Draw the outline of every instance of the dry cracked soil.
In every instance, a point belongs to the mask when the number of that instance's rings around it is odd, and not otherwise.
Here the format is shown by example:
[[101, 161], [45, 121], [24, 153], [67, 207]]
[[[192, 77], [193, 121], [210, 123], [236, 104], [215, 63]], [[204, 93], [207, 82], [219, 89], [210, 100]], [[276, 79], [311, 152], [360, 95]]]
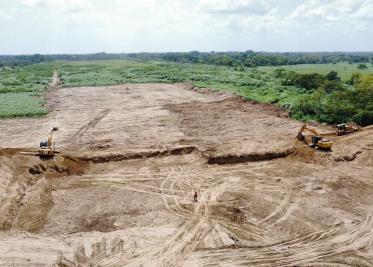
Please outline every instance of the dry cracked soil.
[[[295, 137], [302, 123], [288, 118], [284, 112], [273, 107], [247, 102], [228, 94], [193, 89], [189, 84], [125, 84], [120, 86], [102, 87], [59, 88], [49, 92], [54, 111], [44, 118], [0, 120], [0, 266], [373, 266], [373, 127], [367, 127], [356, 133], [344, 136], [332, 136], [334, 143], [332, 152], [317, 151], [297, 141]], [[34, 150], [52, 127], [60, 127], [55, 136], [56, 146], [61, 152], [57, 157], [46, 159], [21, 153]], [[325, 133], [333, 131], [329, 126], [315, 125], [315, 129]]]

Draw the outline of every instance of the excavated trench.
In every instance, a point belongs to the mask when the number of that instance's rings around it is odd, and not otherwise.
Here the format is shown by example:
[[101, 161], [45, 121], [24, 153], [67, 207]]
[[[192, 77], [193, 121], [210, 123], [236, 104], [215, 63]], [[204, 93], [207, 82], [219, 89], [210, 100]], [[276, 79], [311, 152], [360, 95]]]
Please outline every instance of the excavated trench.
[[284, 158], [291, 155], [295, 152], [295, 148], [290, 148], [283, 151], [275, 152], [268, 152], [258, 153], [235, 155], [230, 154], [230, 155], [213, 156], [209, 156], [208, 159], [207, 163], [210, 164], [217, 164], [221, 165], [226, 164], [235, 164], [248, 162], [267, 161], [280, 158]]
[[197, 148], [193, 146], [187, 146], [183, 147], [179, 147], [161, 150], [147, 151], [136, 153], [129, 153], [125, 154], [119, 153], [102, 153], [98, 155], [83, 156], [75, 155], [64, 155], [65, 158], [73, 161], [80, 162], [102, 163], [115, 162], [131, 160], [138, 159], [143, 159], [157, 157], [164, 157], [172, 155], [181, 155], [190, 154], [194, 152], [200, 152]]
[[101, 153], [98, 155], [81, 156], [77, 155], [64, 155], [64, 158], [75, 162], [107, 163], [110, 162], [115, 162], [139, 159], [145, 159], [159, 157], [164, 157], [178, 155], [184, 155], [196, 153], [208, 164], [217, 164], [221, 165], [228, 164], [236, 164], [250, 162], [267, 161], [287, 157], [293, 154], [297, 150], [294, 148], [289, 148], [282, 151], [273, 151], [258, 153], [231, 154], [215, 155], [207, 151], [203, 151], [195, 146], [182, 146], [184, 147], [179, 147], [161, 150], [147, 151], [143, 152], [122, 154], [123, 153]]
[[33, 232], [39, 232], [45, 223], [49, 211], [53, 206], [52, 191], [55, 189], [52, 182], [56, 178], [83, 174], [90, 167], [87, 162], [66, 158], [62, 156], [58, 156], [52, 159], [42, 159], [38, 157], [18, 154], [23, 149], [0, 149], [0, 230], [19, 230]]

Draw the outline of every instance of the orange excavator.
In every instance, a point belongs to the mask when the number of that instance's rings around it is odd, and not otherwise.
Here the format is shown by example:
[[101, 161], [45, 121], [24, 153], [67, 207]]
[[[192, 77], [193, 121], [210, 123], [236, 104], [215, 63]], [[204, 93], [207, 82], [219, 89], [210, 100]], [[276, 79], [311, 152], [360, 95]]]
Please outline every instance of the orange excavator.
[[52, 157], [59, 153], [60, 152], [55, 149], [55, 144], [52, 139], [53, 135], [54, 132], [58, 131], [58, 129], [57, 127], [53, 127], [48, 136], [48, 140], [40, 142], [40, 147], [38, 151], [38, 155], [41, 157]]
[[[299, 132], [298, 131], [297, 139], [306, 143], [309, 147], [325, 150], [331, 150], [333, 143], [331, 140], [324, 138], [315, 130], [308, 127], [307, 124], [304, 124], [301, 128]], [[306, 130], [312, 133], [311, 138], [311, 142], [308, 141], [306, 137], [303, 133]]]

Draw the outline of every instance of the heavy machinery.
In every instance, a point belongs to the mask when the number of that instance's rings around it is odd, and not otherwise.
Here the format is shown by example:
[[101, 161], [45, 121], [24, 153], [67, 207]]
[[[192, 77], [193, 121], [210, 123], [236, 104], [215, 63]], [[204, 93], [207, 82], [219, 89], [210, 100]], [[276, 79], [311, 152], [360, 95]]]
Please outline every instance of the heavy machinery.
[[359, 126], [353, 123], [342, 123], [344, 124], [339, 124], [336, 126], [337, 130], [337, 135], [343, 135], [351, 133], [358, 131], [362, 130], [361, 129]]
[[38, 155], [41, 157], [52, 157], [59, 153], [60, 152], [55, 149], [55, 144], [52, 139], [53, 137], [54, 132], [58, 131], [58, 129], [57, 127], [53, 127], [48, 136], [48, 140], [40, 142], [40, 147], [38, 151]]
[[[298, 131], [297, 139], [304, 142], [309, 146], [313, 148], [316, 148], [324, 150], [331, 150], [333, 143], [331, 140], [321, 137], [321, 135], [315, 130], [308, 127], [307, 124], [304, 124], [301, 128], [299, 132]], [[307, 142], [305, 134], [304, 136], [303, 133], [306, 129], [307, 130], [312, 133], [311, 138], [311, 142]]]

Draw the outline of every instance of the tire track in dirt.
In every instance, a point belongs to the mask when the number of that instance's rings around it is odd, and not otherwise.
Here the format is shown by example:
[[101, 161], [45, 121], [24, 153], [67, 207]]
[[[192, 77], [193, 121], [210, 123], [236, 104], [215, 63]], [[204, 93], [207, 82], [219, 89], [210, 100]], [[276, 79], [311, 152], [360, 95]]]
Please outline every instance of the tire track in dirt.
[[[289, 185], [281, 185], [291, 188], [288, 194], [279, 202], [279, 206], [256, 224], [235, 224], [224, 218], [220, 220], [210, 214], [208, 210], [219, 202], [213, 202], [208, 198], [202, 201], [208, 206], [202, 206], [200, 210], [188, 216], [175, 207], [175, 200], [187, 201], [191, 202], [191, 198], [185, 198], [185, 194], [190, 194], [190, 187], [187, 183], [180, 187], [183, 181], [183, 169], [177, 165], [178, 172], [173, 167], [167, 172], [160, 173], [151, 178], [140, 178], [136, 180], [135, 176], [144, 177], [151, 177], [145, 173], [138, 174], [131, 172], [119, 172], [112, 175], [107, 174], [99, 175], [84, 175], [77, 179], [79, 185], [93, 185], [118, 186], [125, 189], [150, 194], [155, 194], [166, 201], [169, 210], [178, 213], [183, 217], [192, 217], [193, 225], [199, 225], [203, 213], [207, 210], [208, 218], [204, 220], [197, 230], [188, 221], [175, 233], [176, 238], [169, 238], [170, 246], [165, 246], [154, 255], [154, 251], [137, 257], [130, 255], [125, 256], [126, 264], [133, 265], [140, 263], [152, 261], [156, 258], [162, 258], [158, 265], [180, 265], [192, 253], [203, 238], [210, 233], [215, 236], [216, 246], [220, 246], [224, 242], [219, 241], [219, 236], [216, 232], [216, 224], [221, 225], [230, 233], [240, 232], [241, 236], [267, 242], [274, 240], [265, 237], [269, 234], [263, 230], [266, 224], [272, 226], [286, 219], [291, 214], [292, 208], [291, 202], [297, 202], [299, 192]], [[258, 255], [253, 255], [251, 259], [238, 257], [237, 262], [245, 262], [242, 264], [266, 265], [266, 258], [270, 259], [274, 262], [283, 262], [285, 267], [289, 263], [297, 265], [314, 261], [313, 254], [322, 255], [321, 259], [333, 256], [339, 252], [332, 252], [325, 254], [318, 252], [322, 247], [329, 246], [329, 243], [323, 243], [328, 236], [342, 235], [337, 226], [332, 232], [324, 232], [301, 239], [293, 240], [282, 243], [283, 248], [278, 244], [268, 247], [266, 252], [259, 251]], [[226, 180], [219, 178], [215, 178], [215, 184], [210, 184], [211, 180], [207, 176], [203, 182], [198, 170], [188, 177], [199, 176], [195, 180], [207, 187], [203, 194], [209, 193], [211, 199], [214, 193], [220, 195], [226, 192], [244, 190], [248, 190], [251, 183], [257, 181], [232, 181], [230, 177], [226, 176]], [[159, 187], [146, 184], [138, 184], [144, 180], [148, 181], [155, 180], [161, 182]], [[285, 250], [291, 247], [291, 254], [296, 254], [295, 258], [290, 258]], [[266, 183], [263, 179], [263, 189], [270, 189], [277, 190], [275, 186], [264, 188]], [[119, 260], [112, 264], [109, 262], [107, 266], [114, 266], [118, 263], [123, 264]], [[169, 259], [177, 258], [180, 253], [180, 260], [174, 262]], [[315, 248], [310, 251], [302, 251], [305, 247]], [[355, 233], [351, 230], [346, 236], [351, 236]], [[310, 258], [303, 256], [303, 254], [311, 254]], [[224, 176], [230, 172], [226, 172], [221, 175]], [[178, 185], [178, 189], [173, 188]]]
[[[188, 218], [191, 216], [191, 212], [188, 210], [181, 207], [179, 200], [179, 198], [175, 196], [171, 197], [163, 195], [162, 198], [166, 209], [174, 214], [183, 218]], [[175, 190], [174, 187], [180, 176], [179, 174], [182, 172], [182, 168], [178, 165], [179, 172], [175, 174], [174, 168], [171, 167], [171, 170], [169, 174], [163, 181], [160, 186], [161, 189], [165, 189], [165, 186], [167, 182], [171, 183], [167, 189], [170, 193], [175, 195], [175, 192], [179, 191], [180, 193], [180, 190]], [[171, 199], [174, 203], [169, 203], [167, 199]], [[171, 204], [174, 204], [175, 207], [173, 208], [170, 207]], [[174, 177], [172, 180], [170, 179], [173, 175]]]
[[79, 128], [67, 141], [67, 143], [71, 144], [66, 148], [69, 149], [75, 146], [79, 143], [76, 139], [90, 129], [94, 127], [106, 117], [111, 110], [109, 109], [104, 109], [101, 111], [93, 118], [87, 123]]
[[[177, 173], [172, 167], [170, 171], [161, 183], [159, 187], [144, 185], [132, 182], [128, 185], [124, 185], [128, 182], [126, 178], [120, 179], [107, 179], [89, 177], [80, 179], [78, 183], [88, 183], [92, 185], [101, 184], [107, 186], [119, 186], [124, 189], [139, 192], [151, 194], [155, 194], [162, 198], [166, 209], [174, 213], [177, 213], [186, 220], [167, 240], [163, 241], [161, 246], [156, 249], [149, 250], [136, 257], [126, 255], [110, 257], [97, 263], [101, 266], [135, 265], [135, 266], [152, 262], [154, 266], [155, 261], [160, 265], [178, 265], [184, 259], [193, 252], [195, 248], [201, 240], [201, 237], [206, 235], [211, 228], [208, 222], [209, 212], [209, 207], [216, 204], [220, 196], [231, 183], [224, 181], [201, 192], [200, 197], [198, 202], [191, 206], [193, 209], [192, 213], [186, 213], [186, 209], [181, 209], [180, 205], [174, 203], [179, 200], [187, 201], [184, 196], [189, 193], [182, 190], [173, 189], [179, 177]], [[176, 208], [170, 208], [171, 200]], [[178, 172], [182, 172], [181, 166]]]
[[[323, 263], [324, 258], [328, 263], [327, 258], [337, 255], [341, 255], [350, 251], [367, 248], [372, 243], [373, 232], [371, 229], [373, 225], [371, 214], [366, 219], [366, 220], [355, 227], [344, 225], [337, 225], [326, 230], [313, 233], [309, 235], [267, 246], [258, 248], [244, 248], [233, 250], [229, 249], [205, 251], [196, 253], [189, 263], [184, 264], [189, 267], [191, 262], [196, 262], [203, 265], [213, 265], [222, 262], [235, 266], [240, 265], [273, 266], [318, 266], [314, 263]], [[372, 266], [372, 262], [367, 261], [360, 266]]]
[[281, 211], [281, 210], [285, 208], [287, 204], [289, 204], [291, 197], [291, 192], [293, 191], [290, 191], [290, 194], [285, 194], [285, 196], [281, 202], [279, 204], [271, 213], [264, 218], [257, 222], [258, 225], [260, 225], [269, 220], [273, 217], [277, 216]]
[[[180, 215], [182, 214], [185, 217], [183, 218], [188, 218], [190, 217], [192, 212], [191, 211], [186, 209], [182, 207], [181, 208], [180, 199], [176, 197], [173, 197], [173, 199], [176, 209], [176, 213]], [[170, 183], [170, 188], [169, 188], [172, 193], [174, 192], [174, 187], [176, 183], [179, 180], [180, 176], [176, 176], [175, 179], [174, 178], [171, 184]], [[182, 171], [182, 168], [179, 166], [178, 165], [179, 173], [183, 172]]]
[[213, 198], [205, 193], [202, 194], [201, 199], [195, 206], [191, 219], [187, 221], [180, 227], [167, 239], [163, 241], [161, 245], [156, 248], [151, 249], [134, 258], [129, 258], [124, 255], [118, 258], [118, 256], [105, 259], [96, 263], [101, 266], [119, 266], [117, 265], [135, 266], [151, 264], [153, 266], [161, 266], [165, 264], [167, 266], [174, 266], [188, 255], [195, 248], [199, 241], [198, 237], [203, 231], [204, 233], [206, 227], [205, 222], [208, 216], [208, 206], [212, 204]]
[[[219, 197], [225, 192], [245, 192], [253, 184], [259, 184], [256, 179], [238, 182], [229, 176], [236, 167], [224, 169], [220, 175], [226, 179], [219, 178], [202, 177], [198, 169], [192, 173], [188, 173], [189, 181], [185, 182], [184, 171], [181, 166], [172, 167], [166, 172], [156, 175], [153, 179], [139, 178], [149, 181], [153, 180], [160, 181], [159, 187], [145, 184], [139, 184], [140, 180], [132, 178], [138, 174], [127, 172], [117, 173], [113, 178], [108, 175], [101, 177], [81, 177], [80, 182], [96, 185], [114, 186], [127, 190], [154, 195], [161, 198], [167, 210], [185, 219], [184, 223], [167, 239], [157, 246], [141, 252], [137, 255], [127, 253], [107, 257], [94, 263], [103, 266], [116, 266], [120, 265], [135, 266], [152, 264], [154, 266], [179, 266], [189, 257], [204, 265], [213, 265], [223, 262], [246, 265], [271, 266], [298, 266], [326, 259], [338, 254], [348, 252], [347, 248], [357, 243], [362, 244], [372, 240], [370, 232], [360, 233], [367, 228], [362, 226], [358, 229], [352, 227], [337, 225], [326, 230], [283, 242], [277, 242], [271, 238], [266, 229], [287, 220], [296, 208], [300, 195], [300, 188], [290, 184], [277, 185], [273, 186], [265, 180], [260, 180], [261, 190], [268, 191], [285, 190], [285, 195], [281, 200], [277, 201], [278, 205], [266, 216], [255, 223], [245, 222], [241, 224], [237, 224], [224, 217], [215, 216], [210, 213], [210, 208], [218, 203]], [[228, 234], [232, 234], [248, 240], [253, 239], [270, 245], [248, 248], [243, 247], [237, 250], [230, 250], [223, 254], [224, 248], [217, 252], [213, 250], [202, 252], [195, 250], [199, 243], [208, 235], [212, 236], [217, 247], [221, 247], [224, 243], [220, 238], [216, 227]], [[191, 198], [184, 197], [190, 194], [191, 184], [195, 187], [203, 187], [199, 203], [182, 207], [183, 203], [191, 203]], [[369, 219], [366, 223], [371, 225], [373, 220]], [[139, 174], [141, 178], [147, 174]], [[202, 253], [202, 257], [194, 258]], [[325, 247], [332, 248], [325, 251]]]

